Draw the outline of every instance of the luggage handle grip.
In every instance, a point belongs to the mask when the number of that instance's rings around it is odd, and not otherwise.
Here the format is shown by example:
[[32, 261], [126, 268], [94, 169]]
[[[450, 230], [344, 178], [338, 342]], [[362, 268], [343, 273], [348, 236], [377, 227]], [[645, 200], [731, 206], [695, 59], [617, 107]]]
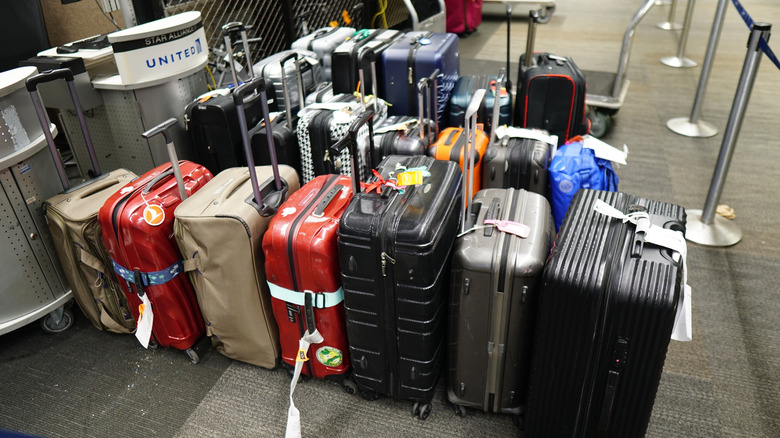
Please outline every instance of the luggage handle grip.
[[51, 154], [55, 162], [56, 170], [65, 191], [70, 188], [69, 180], [49, 127], [49, 123], [37, 90], [39, 84], [61, 79], [65, 80], [71, 96], [93, 169], [95, 176], [100, 176], [102, 173], [86, 123], [79, 97], [74, 84], [74, 76], [69, 67], [44, 71], [26, 79], [25, 84], [30, 95]]
[[[262, 216], [269, 216], [274, 213], [284, 199], [287, 188], [282, 182], [279, 172], [279, 168], [270, 120], [267, 97], [265, 93], [266, 87], [265, 80], [261, 77], [256, 77], [234, 89], [233, 97], [236, 108], [242, 140], [253, 191], [255, 201]], [[259, 90], [263, 118], [266, 129], [267, 142], [271, 159], [275, 191], [268, 191], [272, 194], [277, 194], [280, 196], [266, 196], [265, 202], [259, 186], [251, 145], [244, 106], [244, 99], [245, 95]]]
[[169, 169], [159, 174], [150, 181], [145, 187], [142, 193], [145, 195], [151, 192], [151, 191], [158, 183], [174, 174], [173, 169]]
[[117, 178], [105, 178], [110, 174], [105, 174], [101, 176], [93, 179], [90, 183], [100, 180], [99, 184], [93, 184], [88, 188], [90, 189], [85, 191], [77, 193], [76, 196], [79, 199], [84, 199], [94, 195], [120, 182]]
[[[149, 139], [158, 134], [162, 134], [165, 140], [169, 157], [172, 167], [172, 171], [176, 180], [181, 201], [187, 200], [187, 195], [177, 155], [171, 134], [169, 129], [178, 123], [177, 118], [169, 118], [169, 119], [146, 131], [141, 134], [144, 139]], [[147, 187], [144, 193], [148, 193], [153, 185], [152, 183], [157, 182], [156, 177]], [[162, 174], [157, 177], [162, 176]]]
[[348, 134], [328, 149], [329, 154], [334, 156], [339, 155], [345, 147], [349, 147], [352, 164], [352, 173], [353, 193], [357, 194], [361, 192], [358, 169], [357, 154], [357, 137], [359, 129], [365, 124], [368, 123], [369, 152], [369, 156], [372, 156], [374, 152], [373, 127], [374, 112], [370, 109], [360, 114], [352, 123], [348, 129]]
[[507, 79], [506, 74], [506, 68], [501, 68], [495, 84], [495, 92], [493, 104], [493, 112], [491, 120], [491, 133], [490, 144], [494, 143], [497, 139], [497, 135], [496, 131], [499, 126], [500, 112], [501, 87], [502, 83], [506, 86]]
[[467, 214], [470, 202], [473, 197], [473, 183], [475, 178], [474, 171], [474, 155], [472, 152], [472, 146], [475, 146], [477, 134], [477, 115], [482, 102], [486, 93], [486, 89], [477, 89], [466, 110], [465, 115], [464, 131], [466, 143], [464, 149], [463, 161], [462, 192], [464, 207], [462, 213], [461, 234], [470, 228], [470, 215]]

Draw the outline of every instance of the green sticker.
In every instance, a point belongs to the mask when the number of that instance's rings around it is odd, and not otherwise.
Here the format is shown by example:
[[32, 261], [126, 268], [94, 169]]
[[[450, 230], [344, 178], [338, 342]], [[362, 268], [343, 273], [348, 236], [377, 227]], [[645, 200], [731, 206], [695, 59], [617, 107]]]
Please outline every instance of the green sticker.
[[332, 367], [336, 367], [342, 364], [343, 360], [343, 356], [342, 352], [338, 349], [331, 347], [327, 346], [323, 346], [316, 351], [316, 357], [319, 362], [326, 366]]

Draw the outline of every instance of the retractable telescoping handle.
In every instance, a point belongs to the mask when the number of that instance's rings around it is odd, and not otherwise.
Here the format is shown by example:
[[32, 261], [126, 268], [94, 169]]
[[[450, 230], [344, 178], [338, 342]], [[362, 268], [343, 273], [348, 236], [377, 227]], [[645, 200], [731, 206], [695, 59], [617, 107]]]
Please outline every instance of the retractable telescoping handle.
[[235, 87], [239, 84], [235, 67], [232, 47], [233, 47], [232, 41], [234, 36], [240, 36], [249, 72], [250, 77], [254, 77], [254, 75], [246, 30], [250, 29], [250, 26], [246, 26], [240, 22], [230, 22], [222, 26], [226, 50]]
[[233, 90], [233, 96], [241, 132], [242, 140], [256, 203], [261, 209], [261, 214], [267, 215], [279, 205], [284, 196], [272, 202], [266, 198], [265, 205], [260, 190], [255, 167], [244, 106], [244, 97], [251, 93], [258, 92], [260, 99], [263, 119], [265, 124], [266, 136], [271, 161], [274, 180], [275, 192], [279, 194], [283, 193], [284, 188], [279, 171], [279, 167], [270, 119], [267, 97], [265, 93], [266, 89], [265, 80], [261, 77], [256, 77]]
[[292, 109], [292, 104], [289, 91], [289, 86], [285, 70], [285, 66], [288, 61], [294, 60], [294, 70], [296, 74], [297, 82], [299, 108], [303, 108], [305, 97], [303, 87], [303, 82], [298, 57], [298, 53], [294, 52], [284, 57], [280, 61], [280, 68], [281, 72], [283, 93], [285, 104], [285, 110], [288, 128], [291, 132], [295, 132], [295, 128], [293, 124]]
[[506, 70], [503, 67], [499, 72], [495, 85], [495, 91], [492, 117], [491, 120], [491, 136], [490, 140], [491, 144], [497, 140], [497, 135], [496, 131], [499, 126], [500, 114], [500, 103], [502, 84], [507, 88], [507, 92], [509, 93]]
[[164, 137], [166, 144], [169, 157], [177, 184], [181, 200], [187, 199], [187, 195], [177, 155], [171, 134], [170, 133], [170, 128], [178, 123], [177, 118], [171, 118], [146, 131], [141, 134], [143, 138], [148, 139], [158, 134], [162, 133]]
[[73, 74], [71, 70], [67, 68], [62, 68], [42, 72], [26, 79], [26, 87], [31, 96], [38, 118], [51, 153], [54, 159], [58, 175], [65, 190], [70, 189], [70, 184], [63, 163], [57, 151], [53, 137], [49, 129], [49, 125], [44, 108], [37, 90], [39, 84], [53, 81], [59, 79], [64, 79], [68, 87], [85, 141], [90, 160], [96, 177], [102, 174], [97, 158], [92, 140], [87, 128], [86, 121], [77, 91], [75, 87]]
[[537, 10], [529, 10], [529, 24], [526, 48], [526, 54], [524, 64], [525, 67], [531, 67], [533, 64], [533, 54], [535, 42], [536, 27], [539, 19], [539, 15]]
[[363, 111], [352, 123], [348, 129], [348, 134], [327, 150], [331, 156], [338, 156], [345, 147], [349, 147], [351, 158], [353, 190], [354, 194], [360, 193], [360, 177], [358, 171], [358, 163], [357, 158], [358, 150], [358, 133], [360, 129], [364, 124], [368, 123], [369, 156], [372, 156], [374, 152], [373, 127], [374, 112], [371, 110]]
[[[425, 138], [426, 130], [429, 130], [429, 123], [433, 121], [435, 128], [435, 132], [431, 140], [434, 141], [438, 136], [438, 110], [435, 115], [433, 109], [438, 107], [437, 92], [438, 75], [440, 74], [439, 69], [435, 69], [429, 77], [420, 79], [418, 83], [418, 113], [419, 111], [418, 121], [420, 125], [420, 136], [423, 141]], [[425, 94], [427, 94], [427, 105], [426, 107]], [[424, 93], [424, 89], [429, 92]]]
[[464, 232], [472, 226], [467, 221], [471, 220], [468, 212], [469, 206], [473, 197], [474, 167], [474, 155], [477, 132], [477, 113], [486, 93], [486, 89], [478, 89], [474, 94], [468, 106], [465, 115], [464, 134], [466, 137], [466, 145], [464, 153], [463, 165], [464, 171], [462, 179], [463, 201], [464, 207], [462, 213], [461, 232]]

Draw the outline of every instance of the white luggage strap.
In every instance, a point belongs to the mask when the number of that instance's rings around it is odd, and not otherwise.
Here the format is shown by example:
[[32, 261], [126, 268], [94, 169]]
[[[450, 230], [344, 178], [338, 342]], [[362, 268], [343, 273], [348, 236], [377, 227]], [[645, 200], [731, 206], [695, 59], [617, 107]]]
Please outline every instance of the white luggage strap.
[[341, 287], [337, 290], [333, 292], [315, 292], [307, 290], [303, 292], [296, 291], [285, 288], [272, 283], [268, 282], [269, 289], [272, 297], [288, 303], [294, 304], [300, 306], [305, 306], [305, 298], [306, 294], [313, 294], [313, 307], [320, 309], [336, 306], [344, 300], [344, 293]]
[[651, 224], [648, 213], [643, 211], [633, 212], [627, 215], [603, 201], [596, 200], [593, 209], [597, 212], [624, 222], [630, 222], [636, 226], [636, 232], [644, 232], [646, 242], [670, 249], [679, 253], [682, 261], [683, 291], [680, 296], [671, 339], [679, 341], [692, 341], [692, 306], [691, 289], [687, 282], [687, 245], [683, 233]]
[[544, 142], [553, 146], [557, 146], [557, 136], [548, 134], [543, 131], [535, 129], [520, 128], [514, 127], [508, 127], [503, 125], [496, 128], [496, 134], [499, 139], [504, 137], [517, 138], [526, 138]]

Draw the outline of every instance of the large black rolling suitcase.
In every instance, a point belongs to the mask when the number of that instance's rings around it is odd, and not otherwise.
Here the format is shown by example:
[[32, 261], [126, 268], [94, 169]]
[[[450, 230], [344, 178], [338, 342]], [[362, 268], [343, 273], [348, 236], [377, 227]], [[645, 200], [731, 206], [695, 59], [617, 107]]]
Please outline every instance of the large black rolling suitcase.
[[544, 272], [538, 312], [530, 381], [525, 433], [530, 437], [641, 437], [646, 431], [659, 382], [670, 337], [689, 316], [691, 291], [685, 284], [685, 210], [677, 205], [652, 201], [628, 194], [583, 189], [576, 194], [565, 217]]
[[586, 84], [585, 77], [571, 58], [558, 56], [545, 52], [533, 52], [535, 29], [538, 18], [538, 11], [531, 11], [529, 22], [529, 31], [526, 52], [520, 58], [520, 65], [517, 84], [517, 95], [514, 116], [514, 126], [543, 129], [558, 137], [558, 145], [564, 144], [569, 138], [588, 133], [589, 123], [586, 116]]
[[[457, 233], [462, 206], [461, 197], [461, 172], [457, 163], [424, 156], [408, 156], [390, 155], [376, 167], [381, 176], [370, 179], [364, 192], [353, 178], [355, 196], [341, 218], [339, 226], [339, 257], [342, 275], [348, 334], [354, 379], [366, 398], [374, 398], [379, 394], [416, 401], [414, 413], [424, 420], [430, 413], [432, 400], [445, 355], [446, 308], [452, 247]], [[402, 168], [410, 169], [417, 168], [422, 180], [419, 185], [408, 185], [401, 191], [392, 183], [393, 176], [398, 178]], [[365, 112], [350, 127], [348, 140], [333, 146], [334, 154], [346, 141], [354, 151], [359, 128], [371, 118], [371, 112]], [[357, 166], [356, 155], [352, 153], [353, 166]]]
[[[449, 302], [448, 361], [448, 377], [447, 396], [457, 414], [463, 415], [467, 406], [481, 411], [521, 415], [527, 389], [533, 329], [543, 266], [552, 242], [553, 228], [549, 202], [540, 194], [510, 189], [481, 189], [471, 201], [464, 195], [467, 217], [462, 222], [460, 235], [455, 241]], [[478, 90], [466, 113], [465, 137], [476, 127], [476, 115], [484, 90]], [[468, 154], [473, 149], [467, 145]]]
[[485, 152], [482, 167], [482, 188], [509, 188], [524, 189], [549, 197], [550, 192], [548, 180], [548, 167], [557, 146], [557, 138], [550, 135], [544, 130], [500, 126], [499, 108], [493, 106], [492, 124], [498, 127], [491, 134], [491, 140]]
[[[334, 49], [332, 53], [332, 78], [334, 94], [355, 92], [358, 86], [359, 70], [368, 71], [370, 60], [366, 57], [367, 49], [371, 49], [378, 59], [384, 50], [402, 37], [403, 33], [397, 30], [387, 29], [364, 29], [359, 31], [351, 38]], [[363, 85], [367, 91], [374, 89], [373, 77], [365, 77]], [[378, 72], [381, 76], [376, 80], [381, 83], [382, 68]]]

